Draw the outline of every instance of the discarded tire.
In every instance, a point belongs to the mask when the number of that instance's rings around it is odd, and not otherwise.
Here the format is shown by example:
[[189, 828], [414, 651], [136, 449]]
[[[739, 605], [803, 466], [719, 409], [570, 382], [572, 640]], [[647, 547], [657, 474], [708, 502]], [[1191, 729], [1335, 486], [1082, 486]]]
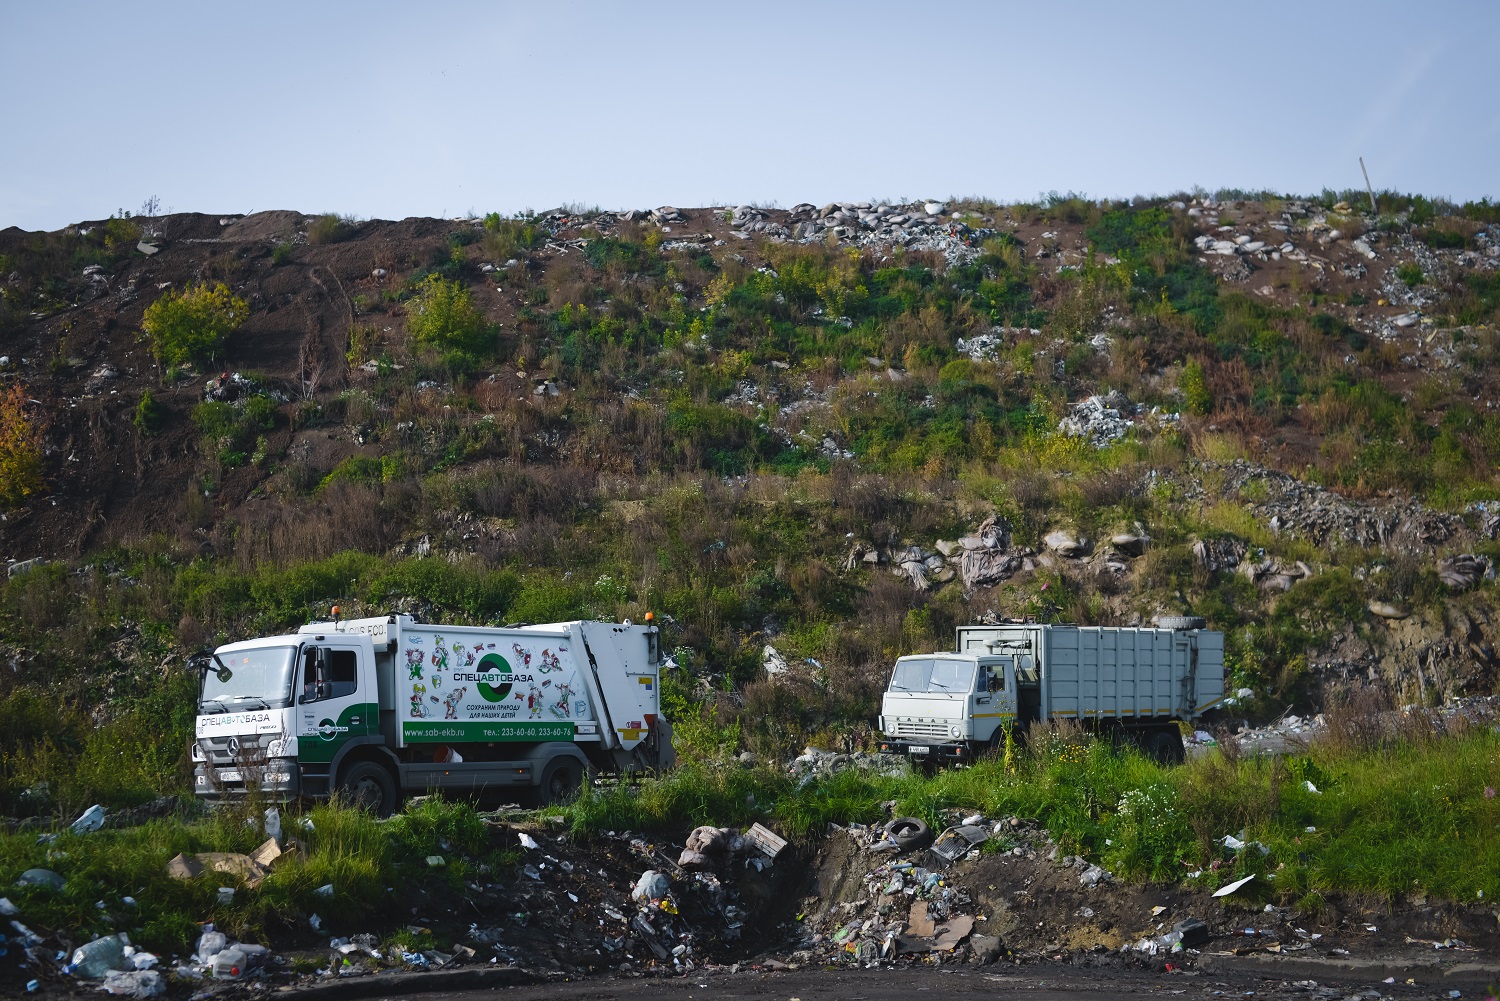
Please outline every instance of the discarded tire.
[[1198, 616], [1166, 616], [1158, 618], [1158, 627], [1163, 629], [1176, 630], [1182, 630], [1201, 629], [1206, 627], [1207, 623], [1205, 618]]
[[897, 817], [886, 824], [885, 832], [904, 851], [917, 850], [928, 846], [932, 841], [932, 834], [928, 825], [918, 817]]

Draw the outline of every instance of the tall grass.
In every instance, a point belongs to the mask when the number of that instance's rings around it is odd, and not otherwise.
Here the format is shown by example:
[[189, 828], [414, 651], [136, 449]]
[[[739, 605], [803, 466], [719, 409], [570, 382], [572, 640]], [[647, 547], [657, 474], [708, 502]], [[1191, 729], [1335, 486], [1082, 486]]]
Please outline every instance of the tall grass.
[[[1500, 889], [1500, 804], [1484, 792], [1500, 783], [1500, 736], [1487, 729], [1429, 739], [1398, 738], [1371, 751], [1327, 742], [1296, 758], [1243, 757], [1216, 748], [1180, 767], [1164, 767], [1138, 753], [1067, 730], [1051, 731], [1020, 756], [1011, 772], [995, 759], [935, 775], [880, 776], [848, 770], [801, 785], [779, 772], [693, 765], [635, 788], [618, 787], [587, 795], [567, 810], [575, 832], [581, 836], [608, 829], [678, 829], [701, 823], [744, 825], [759, 819], [804, 842], [820, 836], [830, 822], [875, 823], [886, 818], [882, 803], [895, 800], [897, 813], [916, 815], [939, 827], [951, 822], [952, 811], [981, 811], [992, 818], [1016, 815], [1041, 821], [1067, 852], [1083, 854], [1129, 879], [1174, 882], [1192, 877], [1209, 887], [1252, 872], [1260, 877], [1250, 895], [1305, 903], [1330, 893], [1370, 893], [1390, 898], [1419, 893], [1459, 901], [1493, 898]], [[1233, 852], [1221, 845], [1225, 834], [1264, 844], [1268, 851]]]
[[[318, 806], [299, 816], [283, 815], [284, 834], [301, 843], [275, 862], [263, 882], [252, 890], [236, 875], [210, 871], [195, 880], [181, 881], [166, 877], [167, 862], [179, 853], [253, 851], [265, 838], [259, 804], [219, 811], [203, 821], [158, 820], [133, 828], [74, 835], [64, 829], [52, 842], [39, 842], [35, 832], [0, 835], [0, 882], [29, 925], [39, 930], [54, 930], [78, 943], [123, 929], [139, 946], [179, 954], [191, 946], [202, 921], [208, 921], [240, 940], [251, 941], [313, 935], [308, 916], [316, 913], [329, 930], [349, 932], [378, 928], [407, 913], [393, 903], [417, 887], [431, 885], [439, 894], [460, 892], [466, 879], [516, 862], [515, 848], [497, 845], [471, 805], [446, 803], [434, 798], [415, 803], [409, 811], [383, 823], [364, 812], [335, 803]], [[35, 867], [54, 869], [67, 880], [61, 892], [12, 886], [22, 871]], [[431, 855], [444, 855], [446, 865], [431, 869], [424, 860]], [[219, 902], [219, 887], [235, 888], [229, 904]], [[317, 891], [331, 884], [332, 896]]]

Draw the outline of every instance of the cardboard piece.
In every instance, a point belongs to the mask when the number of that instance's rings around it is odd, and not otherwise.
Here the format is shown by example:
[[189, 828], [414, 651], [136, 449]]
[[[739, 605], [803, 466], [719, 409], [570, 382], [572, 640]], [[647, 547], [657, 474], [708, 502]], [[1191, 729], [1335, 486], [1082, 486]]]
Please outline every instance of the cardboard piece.
[[284, 852], [272, 837], [250, 854], [219, 852], [197, 853], [190, 855], [178, 854], [167, 863], [167, 875], [172, 878], [182, 880], [196, 879], [207, 871], [212, 871], [242, 876], [247, 888], [254, 889], [263, 881], [273, 863], [279, 858], [296, 849], [293, 844]]

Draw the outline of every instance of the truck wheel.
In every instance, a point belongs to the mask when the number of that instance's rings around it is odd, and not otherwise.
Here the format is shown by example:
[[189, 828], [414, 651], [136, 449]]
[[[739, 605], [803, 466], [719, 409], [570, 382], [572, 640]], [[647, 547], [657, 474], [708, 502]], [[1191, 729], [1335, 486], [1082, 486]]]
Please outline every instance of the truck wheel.
[[910, 851], [922, 848], [931, 843], [932, 835], [929, 826], [919, 818], [907, 816], [895, 818], [885, 825], [885, 833], [890, 836], [903, 851]]
[[396, 791], [394, 782], [389, 772], [376, 762], [357, 762], [345, 770], [339, 782], [339, 790], [349, 802], [358, 807], [369, 810], [382, 818], [390, 816], [396, 808]]
[[1183, 762], [1185, 754], [1180, 734], [1174, 729], [1170, 730], [1165, 729], [1155, 731], [1146, 738], [1146, 749], [1149, 755], [1160, 763], [1166, 765], [1175, 765]]
[[571, 757], [558, 757], [549, 762], [544, 768], [538, 793], [540, 804], [544, 806], [565, 803], [576, 797], [582, 788], [583, 770], [579, 763]]

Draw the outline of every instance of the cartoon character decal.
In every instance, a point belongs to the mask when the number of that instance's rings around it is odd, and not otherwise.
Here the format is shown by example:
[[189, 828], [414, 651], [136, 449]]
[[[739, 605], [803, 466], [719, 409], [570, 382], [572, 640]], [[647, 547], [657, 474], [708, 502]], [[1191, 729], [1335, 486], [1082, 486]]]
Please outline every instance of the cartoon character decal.
[[457, 719], [457, 709], [466, 692], [466, 687], [462, 687], [450, 691], [444, 701], [446, 711], [444, 718], [450, 720]]
[[426, 692], [425, 686], [418, 682], [413, 685], [411, 700], [411, 705], [410, 714], [412, 718], [426, 718], [426, 713], [423, 703], [423, 697]]
[[407, 666], [410, 681], [420, 681], [424, 674], [424, 654], [422, 650], [417, 648], [408, 648], [405, 652]]
[[526, 697], [527, 706], [530, 718], [537, 718], [541, 716], [544, 701], [543, 694], [539, 688], [532, 684]]
[[561, 719], [570, 718], [570, 700], [574, 693], [569, 683], [560, 683], [555, 690], [558, 696], [557, 702], [547, 707], [554, 717]]
[[442, 635], [435, 636], [434, 648], [431, 658], [431, 664], [438, 669], [439, 673], [448, 671], [448, 652], [444, 645], [444, 641]]
[[430, 679], [431, 686], [435, 689], [441, 689], [443, 676], [440, 674], [434, 674]]
[[560, 671], [562, 667], [559, 656], [549, 649], [545, 649], [541, 652], [538, 672], [545, 674]]
[[532, 654], [517, 643], [513, 643], [512, 646], [516, 656], [518, 669], [530, 668]]

